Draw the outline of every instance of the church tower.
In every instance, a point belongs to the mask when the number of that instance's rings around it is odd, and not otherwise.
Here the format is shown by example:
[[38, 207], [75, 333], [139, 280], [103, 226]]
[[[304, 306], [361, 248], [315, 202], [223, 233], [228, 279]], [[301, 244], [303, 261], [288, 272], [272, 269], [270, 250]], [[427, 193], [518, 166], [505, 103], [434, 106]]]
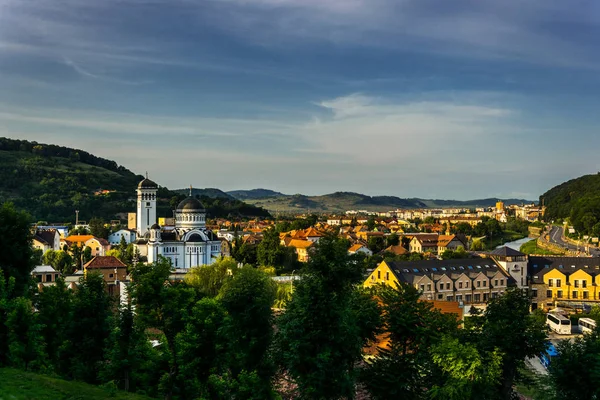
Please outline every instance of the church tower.
[[138, 184], [137, 193], [137, 229], [138, 237], [143, 237], [149, 231], [150, 227], [157, 222], [156, 212], [156, 208], [158, 185], [152, 181], [147, 177]]

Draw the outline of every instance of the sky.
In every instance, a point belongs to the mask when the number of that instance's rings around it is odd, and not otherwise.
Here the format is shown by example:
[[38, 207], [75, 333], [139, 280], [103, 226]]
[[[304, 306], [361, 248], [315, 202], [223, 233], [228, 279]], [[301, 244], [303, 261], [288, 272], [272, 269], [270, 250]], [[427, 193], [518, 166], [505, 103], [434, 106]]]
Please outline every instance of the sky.
[[600, 142], [600, 2], [587, 0], [201, 0], [0, 0], [0, 136], [79, 148], [116, 162], [169, 188], [216, 187], [225, 190], [260, 188], [312, 195], [344, 190], [376, 195], [467, 200], [486, 197], [537, 199], [542, 193], [563, 181], [598, 171]]

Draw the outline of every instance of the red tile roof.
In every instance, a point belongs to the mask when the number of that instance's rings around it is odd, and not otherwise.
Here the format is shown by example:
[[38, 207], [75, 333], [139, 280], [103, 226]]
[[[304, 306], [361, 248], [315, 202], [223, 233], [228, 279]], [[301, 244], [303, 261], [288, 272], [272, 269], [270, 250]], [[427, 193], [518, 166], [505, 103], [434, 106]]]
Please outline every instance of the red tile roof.
[[126, 268], [126, 265], [114, 256], [97, 256], [93, 258], [88, 262], [84, 266], [84, 268]]

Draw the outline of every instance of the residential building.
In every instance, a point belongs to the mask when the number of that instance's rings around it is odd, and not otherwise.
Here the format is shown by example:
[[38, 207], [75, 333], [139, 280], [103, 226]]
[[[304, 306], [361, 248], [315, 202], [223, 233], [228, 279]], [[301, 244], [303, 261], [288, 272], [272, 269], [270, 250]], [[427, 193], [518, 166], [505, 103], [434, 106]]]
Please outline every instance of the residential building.
[[113, 233], [108, 236], [108, 241], [111, 246], [116, 246], [120, 244], [122, 237], [127, 244], [132, 243], [136, 240], [136, 234], [135, 230], [125, 229], [120, 230]]
[[398, 262], [382, 262], [377, 268], [372, 271], [364, 282], [364, 286], [368, 287], [378, 284], [396, 285], [401, 283], [410, 284], [422, 292], [421, 299], [426, 300], [449, 301], [458, 301], [467, 304], [474, 304], [485, 303], [490, 299], [499, 296], [510, 286], [514, 286], [514, 280], [492, 259], [457, 259], [453, 260], [429, 260]]
[[37, 229], [34, 235], [32, 243], [33, 247], [40, 250], [44, 253], [50, 250], [54, 250], [55, 251], [60, 250], [60, 235], [57, 229]]
[[349, 254], [355, 254], [360, 253], [365, 255], [369, 257], [373, 255], [373, 253], [368, 247], [363, 244], [359, 243], [358, 243], [351, 246], [348, 251]]
[[114, 296], [119, 296], [121, 292], [120, 284], [127, 279], [127, 266], [114, 256], [96, 256], [83, 266], [85, 274], [91, 271], [96, 271], [101, 273], [106, 284], [108, 293]]
[[527, 255], [518, 251], [505, 246], [493, 250], [490, 254], [488, 255], [498, 263], [504, 270], [507, 273], [512, 277], [519, 288], [524, 288], [528, 286], [527, 277], [527, 269], [528, 259]]
[[47, 265], [41, 265], [35, 267], [31, 274], [34, 279], [38, 285], [38, 289], [42, 289], [45, 286], [55, 285], [56, 280], [61, 274], [51, 266]]

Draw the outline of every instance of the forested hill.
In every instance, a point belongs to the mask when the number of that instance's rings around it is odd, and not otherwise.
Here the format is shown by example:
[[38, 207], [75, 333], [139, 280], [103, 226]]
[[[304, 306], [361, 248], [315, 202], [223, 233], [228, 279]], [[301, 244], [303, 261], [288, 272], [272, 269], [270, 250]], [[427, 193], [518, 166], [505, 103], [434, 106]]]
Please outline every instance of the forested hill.
[[[135, 212], [135, 189], [144, 176], [134, 173], [113, 161], [98, 157], [84, 151], [60, 146], [5, 138], [0, 138], [0, 202], [11, 201], [19, 208], [29, 212], [36, 221], [41, 220], [49, 222], [75, 222], [75, 210], [79, 210], [79, 219], [86, 221], [96, 216], [107, 220], [114, 219], [116, 213]], [[209, 216], [219, 217], [231, 214], [238, 216], [263, 216], [269, 214], [264, 210], [233, 200], [229, 202], [218, 201], [214, 208], [211, 200], [206, 205]], [[158, 216], [172, 216], [172, 206], [186, 196], [171, 191], [165, 188], [159, 188]]]
[[547, 207], [545, 213], [545, 219], [549, 221], [561, 218], [570, 218], [571, 222], [580, 233], [600, 235], [600, 173], [592, 175], [586, 175], [563, 183], [549, 190], [540, 197], [540, 201]]

